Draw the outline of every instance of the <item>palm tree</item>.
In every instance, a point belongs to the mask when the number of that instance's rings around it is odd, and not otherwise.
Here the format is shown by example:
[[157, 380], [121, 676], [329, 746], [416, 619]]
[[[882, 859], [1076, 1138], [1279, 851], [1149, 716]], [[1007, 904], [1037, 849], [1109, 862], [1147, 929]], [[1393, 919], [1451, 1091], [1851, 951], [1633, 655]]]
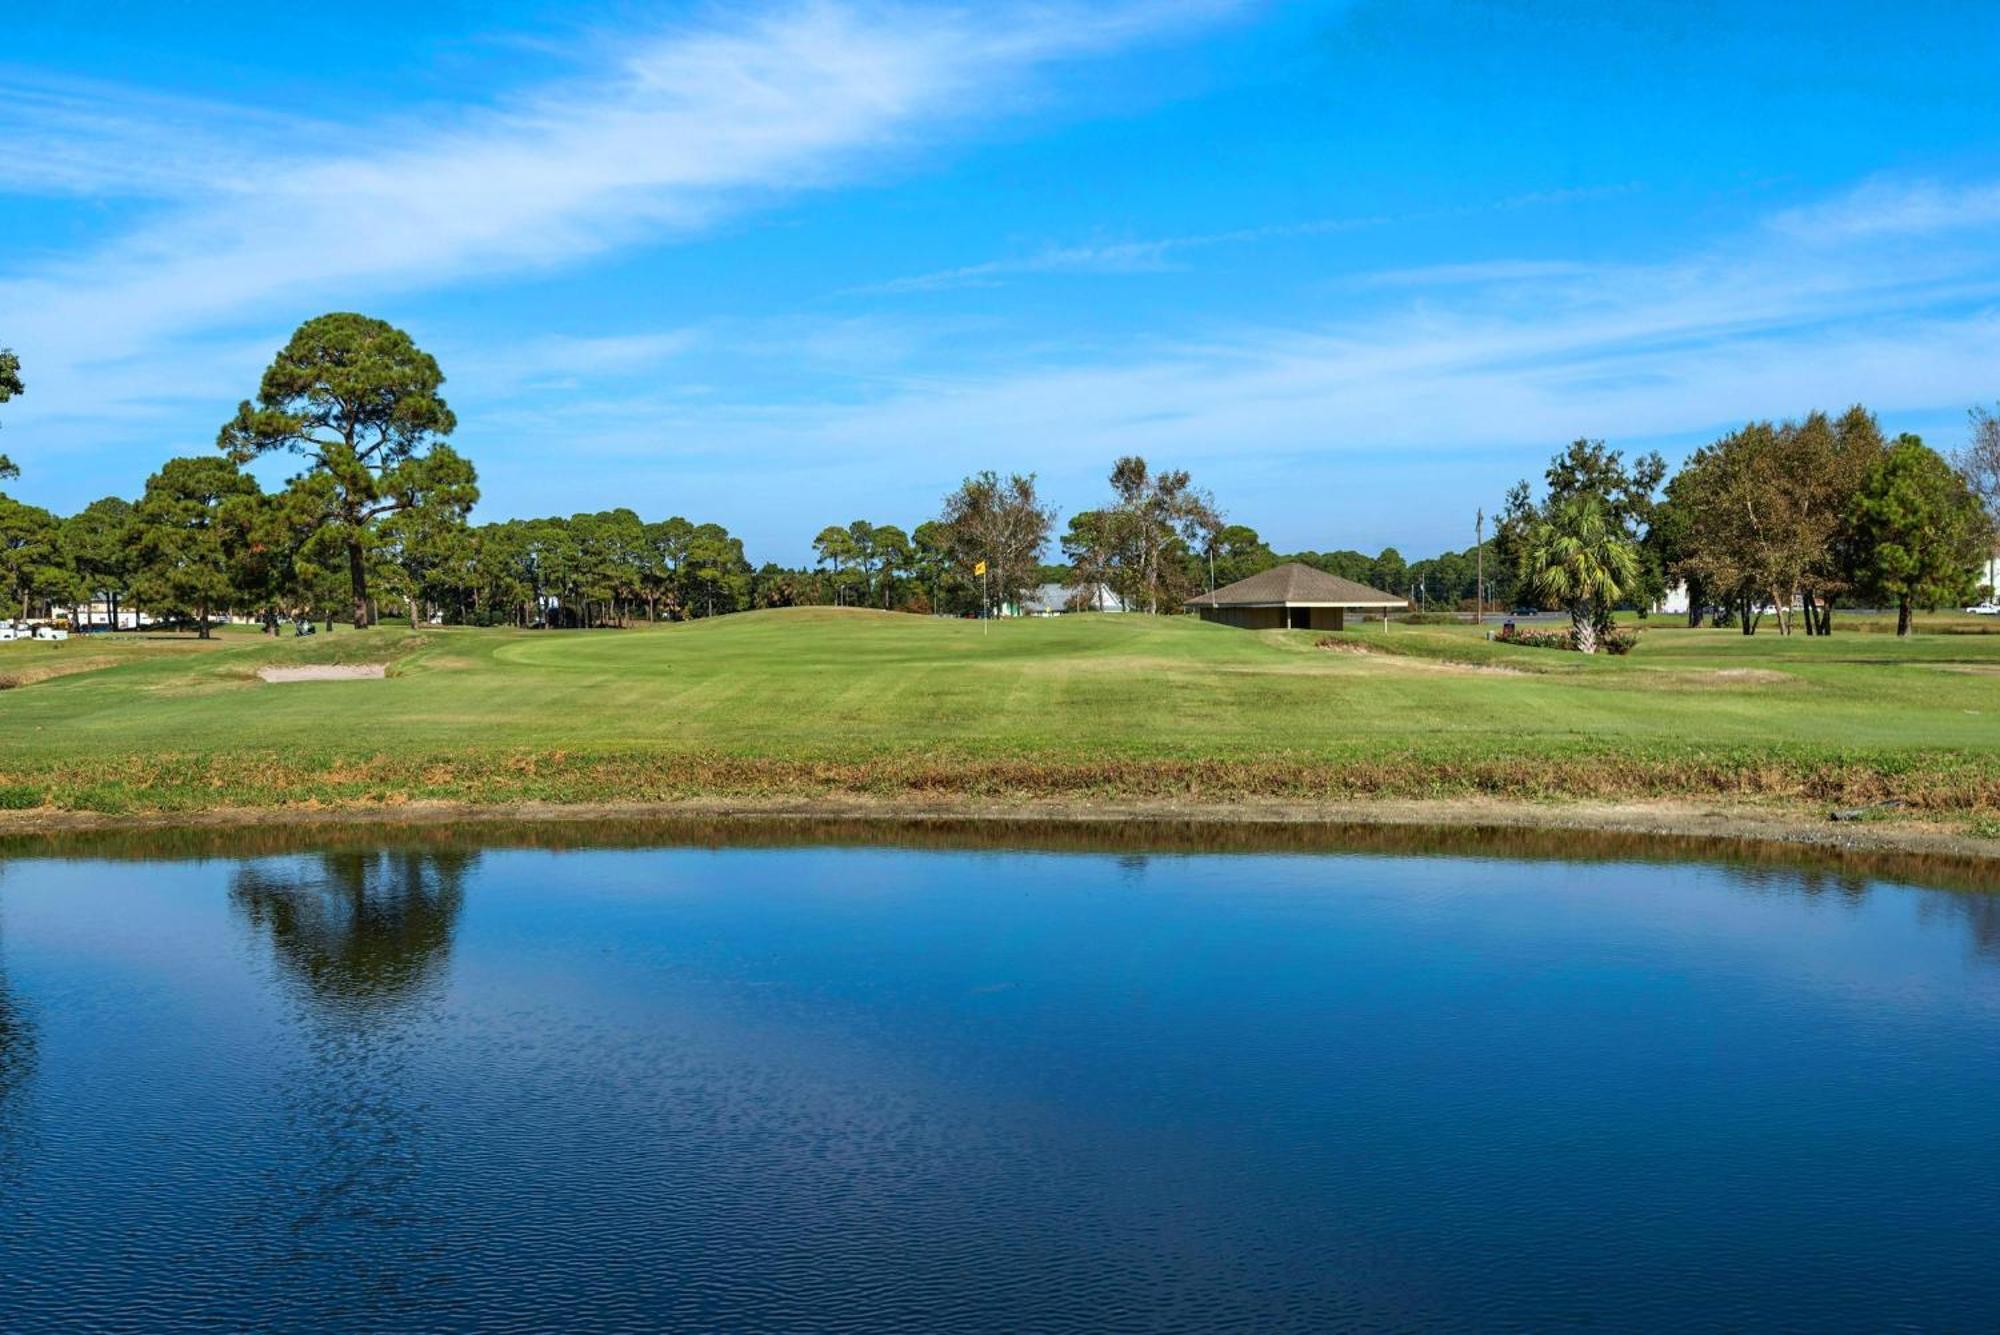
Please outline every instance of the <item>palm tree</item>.
[[1609, 628], [1611, 608], [1639, 579], [1637, 550], [1611, 526], [1602, 503], [1595, 496], [1579, 494], [1550, 505], [1529, 526], [1520, 556], [1520, 579], [1536, 595], [1561, 606], [1571, 615], [1576, 648], [1587, 655], [1595, 652], [1600, 630]]

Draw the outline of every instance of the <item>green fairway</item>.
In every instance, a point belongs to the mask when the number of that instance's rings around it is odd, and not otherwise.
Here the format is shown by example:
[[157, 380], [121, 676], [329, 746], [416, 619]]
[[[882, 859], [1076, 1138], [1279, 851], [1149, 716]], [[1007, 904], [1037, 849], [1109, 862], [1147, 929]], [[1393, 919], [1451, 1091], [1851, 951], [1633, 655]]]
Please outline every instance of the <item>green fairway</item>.
[[[1476, 627], [1369, 627], [1330, 637], [1308, 632], [1246, 632], [1184, 618], [1085, 615], [984, 624], [849, 610], [803, 608], [624, 631], [375, 630], [278, 641], [236, 630], [212, 642], [131, 638], [0, 645], [0, 675], [27, 683], [0, 694], [0, 783], [10, 804], [171, 809], [268, 801], [629, 800], [719, 791], [1116, 792], [1330, 796], [1358, 794], [1901, 796], [1922, 807], [1979, 813], [2000, 805], [2000, 634], [1930, 633], [1903, 642], [1861, 627], [1823, 639], [1688, 629], [1656, 620], [1629, 657], [1591, 657], [1488, 643]], [[270, 684], [255, 676], [261, 664], [386, 662], [386, 679]]]

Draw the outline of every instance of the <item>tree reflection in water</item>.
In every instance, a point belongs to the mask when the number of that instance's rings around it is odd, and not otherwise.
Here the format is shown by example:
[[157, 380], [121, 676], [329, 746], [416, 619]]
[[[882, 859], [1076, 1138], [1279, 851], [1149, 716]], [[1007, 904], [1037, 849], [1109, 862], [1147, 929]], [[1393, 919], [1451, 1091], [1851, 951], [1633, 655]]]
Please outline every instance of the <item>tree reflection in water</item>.
[[443, 976], [463, 898], [463, 880], [479, 855], [462, 849], [425, 852], [343, 851], [279, 863], [246, 863], [232, 876], [231, 898], [251, 924], [269, 936], [279, 964], [308, 997], [328, 1010], [363, 1015], [395, 1009], [427, 993]]
[[266, 1218], [286, 1230], [286, 1281], [319, 1268], [338, 1270], [354, 1250], [410, 1244], [405, 1265], [385, 1268], [366, 1283], [385, 1291], [406, 1284], [449, 1285], [451, 1268], [441, 1250], [417, 1245], [445, 1228], [425, 1175], [435, 1160], [434, 1055], [454, 934], [476, 851], [443, 850], [426, 852], [345, 851], [241, 866], [232, 876], [230, 898], [256, 934], [269, 939], [280, 977], [298, 1007], [299, 1042], [288, 1069], [280, 1070], [286, 1147], [265, 1178]]
[[25, 1091], [36, 1069], [37, 1036], [25, 1004], [12, 989], [5, 972], [4, 937], [0, 937], [0, 1175], [10, 1175], [22, 1137], [22, 1108], [25, 1103]]
[[25, 1085], [32, 1071], [35, 1048], [35, 1036], [22, 1004], [15, 996], [5, 977], [4, 971], [0, 971], [0, 1119], [4, 1117], [12, 1095]]

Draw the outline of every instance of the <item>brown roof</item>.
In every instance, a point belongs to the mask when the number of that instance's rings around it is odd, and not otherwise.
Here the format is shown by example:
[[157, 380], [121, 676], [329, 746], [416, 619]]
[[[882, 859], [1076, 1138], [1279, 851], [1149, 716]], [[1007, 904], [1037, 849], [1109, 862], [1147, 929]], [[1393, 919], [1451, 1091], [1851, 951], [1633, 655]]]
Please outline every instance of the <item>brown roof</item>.
[[1408, 600], [1316, 569], [1298, 562], [1288, 562], [1187, 601], [1190, 607], [1302, 605], [1307, 606], [1404, 606]]

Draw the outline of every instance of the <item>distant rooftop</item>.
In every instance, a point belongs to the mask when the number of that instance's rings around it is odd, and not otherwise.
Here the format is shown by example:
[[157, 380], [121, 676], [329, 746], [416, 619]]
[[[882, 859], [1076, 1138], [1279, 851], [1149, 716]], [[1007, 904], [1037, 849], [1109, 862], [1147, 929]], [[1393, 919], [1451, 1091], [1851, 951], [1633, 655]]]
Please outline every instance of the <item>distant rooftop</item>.
[[1407, 599], [1336, 576], [1298, 562], [1288, 562], [1187, 601], [1189, 607], [1272, 606], [1373, 607], [1404, 607]]

